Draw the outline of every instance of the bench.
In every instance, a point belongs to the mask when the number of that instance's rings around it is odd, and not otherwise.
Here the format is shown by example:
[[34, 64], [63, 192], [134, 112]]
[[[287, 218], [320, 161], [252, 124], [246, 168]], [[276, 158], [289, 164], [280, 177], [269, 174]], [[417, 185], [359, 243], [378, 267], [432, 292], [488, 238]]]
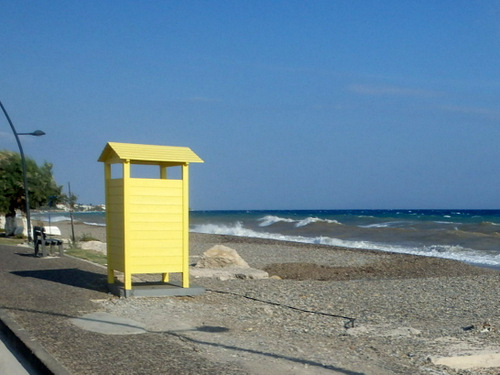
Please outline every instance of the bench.
[[54, 253], [53, 249], [57, 246], [59, 251], [59, 255], [62, 256], [64, 255], [63, 248], [63, 243], [62, 239], [56, 238], [51, 237], [47, 238], [47, 235], [52, 236], [60, 236], [61, 234], [59, 228], [52, 226], [46, 227], [35, 226], [33, 229], [33, 236], [35, 249], [35, 256], [39, 256], [40, 246], [42, 250], [42, 256], [47, 256], [47, 246], [49, 249], [50, 256]]

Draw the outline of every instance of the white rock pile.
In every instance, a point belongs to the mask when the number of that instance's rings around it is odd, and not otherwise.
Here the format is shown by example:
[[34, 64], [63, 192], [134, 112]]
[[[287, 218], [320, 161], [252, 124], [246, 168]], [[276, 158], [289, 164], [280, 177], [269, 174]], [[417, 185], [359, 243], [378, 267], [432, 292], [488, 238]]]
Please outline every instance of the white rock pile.
[[248, 264], [234, 249], [221, 245], [216, 245], [205, 252], [198, 262], [190, 270], [190, 274], [194, 277], [209, 277], [216, 278], [220, 280], [239, 279], [263, 279], [269, 277], [268, 273], [264, 271], [252, 268]]

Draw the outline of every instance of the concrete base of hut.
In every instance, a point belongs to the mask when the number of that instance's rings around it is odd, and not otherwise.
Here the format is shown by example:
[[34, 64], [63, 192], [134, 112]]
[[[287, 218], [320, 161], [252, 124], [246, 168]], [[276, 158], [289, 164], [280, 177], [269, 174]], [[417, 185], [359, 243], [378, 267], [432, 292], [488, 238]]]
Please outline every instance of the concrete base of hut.
[[138, 283], [132, 285], [132, 289], [128, 290], [125, 289], [123, 284], [119, 282], [112, 284], [108, 284], [108, 289], [111, 293], [120, 297], [150, 297], [173, 296], [191, 296], [200, 295], [205, 292], [205, 288], [198, 286], [191, 286], [188, 288], [183, 288], [181, 285], [174, 282], [166, 283]]

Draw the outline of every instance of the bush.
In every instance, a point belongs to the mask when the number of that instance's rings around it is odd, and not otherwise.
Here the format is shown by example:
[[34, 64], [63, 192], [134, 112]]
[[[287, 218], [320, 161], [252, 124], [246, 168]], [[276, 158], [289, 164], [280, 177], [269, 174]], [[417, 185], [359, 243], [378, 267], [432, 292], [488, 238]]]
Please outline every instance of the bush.
[[84, 233], [79, 237], [78, 241], [83, 242], [92, 241], [96, 241], [99, 239], [97, 239], [90, 234], [88, 233]]

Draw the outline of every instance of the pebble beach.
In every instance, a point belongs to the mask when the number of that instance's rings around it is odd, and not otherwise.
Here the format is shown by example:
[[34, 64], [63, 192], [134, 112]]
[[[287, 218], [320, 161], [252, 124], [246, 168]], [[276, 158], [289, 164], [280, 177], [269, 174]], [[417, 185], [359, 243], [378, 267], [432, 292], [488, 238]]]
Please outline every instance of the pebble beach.
[[[473, 266], [450, 260], [345, 248], [239, 237], [190, 233], [190, 261], [194, 264], [204, 252], [216, 244], [233, 248], [251, 267], [268, 271], [272, 278], [260, 280], [219, 280], [215, 278], [192, 278], [191, 283], [207, 288], [201, 296], [189, 297], [109, 299], [99, 302], [99, 308], [107, 313], [139, 321], [151, 332], [173, 332], [185, 346], [198, 355], [222, 365], [227, 374], [494, 374], [500, 374], [500, 271]], [[74, 236], [88, 235], [105, 242], [105, 227], [76, 224]], [[69, 223], [57, 223], [64, 237], [69, 238], [71, 231]], [[195, 373], [186, 362], [186, 374]]]

